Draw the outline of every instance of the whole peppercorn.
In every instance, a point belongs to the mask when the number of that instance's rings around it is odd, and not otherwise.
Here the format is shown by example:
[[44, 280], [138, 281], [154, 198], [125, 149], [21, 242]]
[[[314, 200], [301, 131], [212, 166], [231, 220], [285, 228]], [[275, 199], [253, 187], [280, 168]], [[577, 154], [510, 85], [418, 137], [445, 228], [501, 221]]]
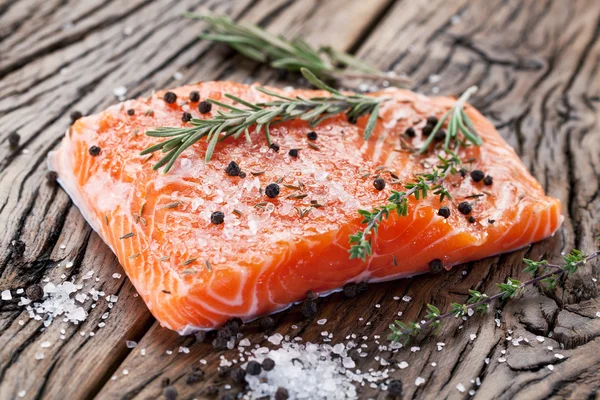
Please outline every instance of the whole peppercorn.
[[301, 310], [301, 314], [306, 318], [310, 318], [314, 317], [317, 313], [317, 306], [314, 300], [307, 299], [302, 303]]
[[241, 170], [239, 166], [235, 161], [231, 161], [228, 165], [225, 170], [226, 174], [230, 176], [239, 176]]
[[410, 127], [406, 129], [405, 134], [407, 136], [410, 138], [412, 138], [416, 136], [416, 133], [413, 127]]
[[163, 99], [166, 103], [171, 104], [175, 103], [177, 99], [177, 95], [175, 93], [168, 91], [170, 92], [166, 92], [163, 98]]
[[53, 185], [55, 184], [58, 177], [58, 174], [54, 171], [48, 171], [46, 174], [46, 179], [48, 184]]
[[225, 326], [229, 327], [235, 335], [236, 334], [237, 334], [242, 326], [243, 325], [243, 321], [239, 318], [237, 316], [226, 321]]
[[212, 108], [212, 104], [209, 102], [207, 101], [203, 101], [199, 103], [198, 108], [199, 112], [203, 114], [206, 114], [210, 112]]
[[270, 146], [270, 147], [273, 151], [278, 152], [280, 150], [280, 146], [276, 143], [272, 143]]
[[265, 358], [262, 363], [262, 368], [266, 371], [271, 371], [275, 366], [275, 361], [270, 358]]
[[219, 337], [218, 337], [214, 339], [212, 343], [214, 349], [219, 350], [226, 350], [227, 348], [228, 339]]
[[279, 185], [275, 183], [270, 183], [265, 189], [265, 194], [270, 198], [276, 198], [278, 195], [280, 191]]
[[170, 386], [170, 378], [168, 377], [163, 377], [161, 381], [161, 387], [164, 388], [168, 386]]
[[286, 400], [289, 398], [289, 394], [288, 390], [282, 387], [278, 387], [274, 395], [274, 399], [277, 400]]
[[382, 178], [378, 178], [373, 181], [373, 186], [374, 186], [376, 190], [380, 191], [384, 189], [386, 185], [386, 183], [384, 179]]
[[275, 326], [275, 322], [273, 318], [268, 316], [260, 319], [260, 325], [262, 330], [265, 331], [270, 329], [274, 327]]
[[26, 295], [29, 300], [34, 301], [38, 301], [42, 299], [44, 295], [43, 289], [40, 285], [34, 284], [33, 284], [26, 289]]
[[298, 157], [298, 149], [290, 149], [288, 153], [291, 157]]
[[428, 116], [426, 122], [427, 120], [427, 124], [430, 125], [435, 126], [439, 121], [437, 117], [435, 116]]
[[14, 258], [18, 258], [22, 256], [24, 254], [26, 247], [24, 242], [20, 240], [13, 240], [9, 245], [12, 251], [12, 257]]
[[451, 213], [450, 209], [446, 206], [442, 206], [438, 211], [438, 215], [443, 217], [446, 218], [450, 217]]
[[163, 389], [163, 396], [164, 396], [166, 400], [176, 400], [178, 396], [178, 393], [175, 388], [171, 386], [168, 386]]
[[314, 131], [310, 131], [312, 132], [308, 132], [307, 135], [306, 135], [309, 140], [313, 140], [313, 141], [317, 139], [318, 138], [318, 134]]
[[397, 397], [402, 396], [403, 390], [402, 382], [398, 380], [391, 380], [388, 384], [388, 392], [390, 396], [395, 396]]
[[345, 284], [343, 288], [343, 293], [346, 297], [351, 298], [356, 296], [358, 292], [358, 287], [356, 283], [351, 282], [346, 284]]
[[182, 121], [185, 122], [189, 122], [193, 117], [191, 113], [187, 112], [183, 112], [182, 117]]
[[230, 374], [231, 379], [236, 383], [243, 383], [245, 380], [246, 375], [246, 371], [241, 368], [236, 368], [231, 371]]
[[135, 114], [135, 110], [133, 109], [129, 109], [128, 108], [127, 113], [129, 116], [133, 116]]
[[439, 141], [441, 141], [445, 139], [446, 137], [446, 131], [442, 129], [439, 129], [434, 136], [434, 140]]
[[89, 154], [94, 157], [99, 155], [101, 151], [101, 148], [97, 146], [94, 145], [89, 148]]
[[469, 202], [465, 201], [464, 201], [459, 204], [458, 209], [463, 215], [467, 215], [471, 213], [472, 211], [472, 206]]
[[488, 175], [483, 179], [483, 183], [488, 186], [491, 186], [493, 183], [493, 177], [489, 175]]
[[18, 133], [14, 132], [8, 136], [8, 141], [10, 149], [11, 148], [15, 148], [19, 146], [20, 139], [20, 135]]
[[422, 129], [422, 135], [425, 136], [429, 136], [432, 132], [434, 128], [434, 126], [427, 124]]
[[79, 119], [82, 118], [83, 115], [82, 114], [80, 111], [75, 111], [71, 112], [70, 116], [72, 123], [73, 123]]
[[224, 213], [220, 211], [216, 211], [212, 213], [210, 218], [211, 222], [212, 223], [218, 225], [218, 224], [222, 224], [224, 221]]
[[191, 93], [190, 91], [189, 98], [190, 102], [197, 102], [200, 100], [200, 96], [198, 91], [192, 91]]
[[468, 222], [473, 223], [477, 222], [476, 221], [476, 218], [475, 217], [471, 215], [470, 217], [469, 215]]
[[459, 171], [460, 174], [462, 178], [466, 177], [466, 176], [468, 172], [466, 169], [462, 168]]
[[444, 266], [441, 260], [439, 259], [435, 259], [429, 262], [429, 269], [432, 273], [436, 274], [443, 271], [444, 270]]
[[246, 373], [254, 376], [259, 375], [262, 369], [262, 368], [261, 364], [256, 361], [252, 360], [253, 361], [249, 361], [246, 367]]
[[471, 171], [470, 175], [473, 181], [478, 182], [482, 181], [484, 179], [485, 175], [483, 171], [479, 170], [475, 170]]
[[246, 177], [246, 173], [244, 171], [240, 171], [239, 176], [240, 178], [244, 178]]

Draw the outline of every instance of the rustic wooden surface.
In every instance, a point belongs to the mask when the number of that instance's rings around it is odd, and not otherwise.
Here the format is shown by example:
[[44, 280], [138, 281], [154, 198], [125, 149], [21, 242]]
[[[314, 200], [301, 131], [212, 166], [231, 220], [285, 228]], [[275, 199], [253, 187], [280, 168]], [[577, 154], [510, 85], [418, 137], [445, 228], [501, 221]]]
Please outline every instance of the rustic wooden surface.
[[[265, 26], [270, 31], [305, 37], [311, 43], [327, 43], [358, 54], [377, 66], [410, 75], [416, 89], [425, 93], [456, 94], [473, 84], [482, 88], [473, 102], [496, 126], [551, 195], [562, 199], [565, 218], [564, 228], [554, 237], [517, 252], [464, 265], [447, 274], [373, 285], [361, 297], [346, 301], [340, 294], [319, 300], [319, 313], [314, 320], [302, 321], [296, 308], [276, 316], [278, 333], [301, 334], [305, 340], [318, 340], [321, 330], [335, 331], [337, 341], [350, 333], [386, 336], [388, 323], [399, 310], [408, 321], [422, 316], [424, 303], [433, 302], [446, 309], [452, 301], [463, 302], [469, 288], [495, 293], [495, 284], [510, 276], [522, 276], [521, 257], [559, 259], [561, 252], [574, 246], [589, 251], [600, 232], [600, 5], [596, 0], [514, 1], [266, 0], [262, 1], [92, 0], [1, 0], [0, 9], [0, 290], [24, 288], [47, 277], [53, 282], [94, 271], [99, 280], [85, 283], [120, 297], [101, 329], [97, 327], [108, 307], [101, 301], [81, 326], [54, 323], [42, 332], [40, 323], [30, 319], [16, 301], [0, 301], [0, 399], [13, 399], [23, 389], [27, 399], [132, 398], [160, 398], [162, 380], [168, 377], [182, 398], [201, 398], [213, 380], [219, 381], [215, 363], [223, 352], [160, 328], [126, 279], [112, 279], [112, 273], [124, 273], [113, 255], [86, 223], [61, 188], [45, 183], [46, 156], [57, 144], [69, 123], [69, 112], [79, 110], [88, 115], [116, 102], [112, 89], [124, 85], [129, 98], [188, 82], [217, 79], [254, 80], [282, 85], [282, 75], [233, 54], [229, 49], [196, 39], [204, 23], [179, 18], [181, 11], [210, 9]], [[417, 354], [406, 350], [382, 356], [409, 363], [411, 367], [393, 374], [404, 383], [405, 398], [470, 398], [455, 389], [458, 383], [477, 390], [474, 399], [600, 398], [600, 319], [595, 317], [600, 308], [598, 284], [591, 279], [600, 275], [598, 263], [589, 263], [567, 282], [565, 288], [548, 293], [528, 288], [526, 300], [508, 303], [486, 316], [448, 323], [438, 337], [419, 338]], [[208, 361], [205, 380], [189, 385], [184, 378], [202, 357]], [[17, 238], [27, 243], [24, 256], [16, 261], [10, 257], [9, 243]], [[6, 137], [15, 130], [22, 136], [19, 151], [11, 152]], [[528, 337], [532, 345], [513, 346], [505, 339], [510, 329], [513, 337]], [[360, 398], [386, 398], [385, 393], [363, 387]], [[262, 334], [252, 325], [244, 333], [255, 343], [262, 341]], [[44, 340], [52, 343], [43, 360], [33, 358]], [[362, 370], [381, 367], [370, 356], [358, 364]], [[559, 360], [546, 346], [557, 348], [566, 358]], [[127, 349], [124, 340], [139, 341], [137, 349]], [[409, 303], [392, 300], [405, 294], [414, 298]], [[178, 346], [189, 346], [190, 354], [177, 353]], [[422, 386], [413, 385], [417, 376], [427, 379]], [[549, 336], [542, 345], [535, 340], [536, 335]], [[325, 326], [315, 324], [318, 318], [329, 318]], [[436, 351], [439, 340], [446, 343], [444, 351]], [[74, 261], [74, 267], [65, 270], [65, 261]], [[372, 356], [378, 352], [375, 344], [368, 348]], [[179, 82], [173, 78], [175, 71], [184, 76]], [[481, 387], [469, 383], [479, 376]], [[223, 393], [237, 393], [241, 388], [235, 387]], [[554, 372], [545, 367], [554, 363]]]

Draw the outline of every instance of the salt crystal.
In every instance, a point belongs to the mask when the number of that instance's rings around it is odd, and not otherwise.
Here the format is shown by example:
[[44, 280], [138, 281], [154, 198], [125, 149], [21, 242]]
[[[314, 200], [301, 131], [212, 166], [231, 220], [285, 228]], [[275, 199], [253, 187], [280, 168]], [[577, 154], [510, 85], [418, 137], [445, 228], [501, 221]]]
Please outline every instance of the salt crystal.
[[477, 337], [477, 335], [475, 334], [470, 334], [470, 341], [472, 341], [476, 339]]
[[430, 83], [436, 83], [440, 81], [441, 80], [441, 76], [437, 74], [431, 74], [428, 79]]
[[414, 353], [415, 352], [416, 352], [420, 350], [420, 347], [416, 346], [414, 346], [410, 348], [410, 351]]
[[24, 390], [22, 390], [18, 392], [18, 397], [22, 398], [25, 397], [26, 393], [26, 391]]
[[7, 301], [12, 299], [12, 296], [10, 290], [7, 289], [7, 290], [2, 291], [0, 296], [2, 300], [6, 300]]
[[345, 347], [344, 344], [340, 343], [339, 343], [335, 345], [332, 350], [334, 354], [342, 354], [342, 351], [343, 353]]
[[17, 294], [21, 294], [24, 293], [24, 289], [20, 288], [19, 287], [16, 291]]
[[496, 319], [494, 320], [495, 322], [497, 327], [500, 327], [501, 322], [500, 319]]
[[400, 300], [400, 297], [399, 296], [395, 296], [394, 295], [393, 300], [397, 300], [395, 301]]
[[70, 261], [66, 263], [65, 266], [66, 269], [70, 269], [74, 264], [74, 263]]
[[379, 308], [377, 309], [381, 308], [381, 305], [380, 304], [376, 304], [375, 307], [375, 308]]
[[349, 357], [345, 357], [343, 358], [342, 359], [342, 365], [345, 366], [343, 367], [348, 369], [350, 368], [354, 368], [356, 365], [353, 359]]
[[554, 365], [550, 365], [552, 364], [548, 365], [547, 364], [547, 368], [551, 371], [555, 370], [554, 369]]
[[243, 339], [239, 342], [239, 346], [246, 347], [250, 346], [251, 344], [250, 340], [246, 338]]
[[564, 355], [557, 353], [553, 355], [555, 356], [554, 357], [558, 359], [563, 359], [564, 357]]
[[498, 359], [498, 362], [503, 363], [507, 361], [506, 358], [502, 357]]
[[425, 379], [421, 377], [417, 377], [419, 378], [416, 378], [415, 383], [416, 386], [419, 386], [425, 382]]
[[476, 393], [476, 391], [474, 390], [469, 390], [469, 392], [468, 392], [470, 396], [474, 396]]
[[432, 367], [436, 367], [437, 365], [437, 363], [433, 362], [431, 364]]
[[470, 307], [467, 311], [468, 316], [471, 317], [473, 314], [474, 316], [474, 310], [471, 308]]
[[45, 342], [41, 342], [40, 345], [41, 348], [49, 348], [51, 345], [51, 343], [47, 341], [43, 341]]
[[44, 359], [44, 353], [42, 352], [36, 352], [34, 357], [35, 357], [36, 360], [40, 360]]
[[128, 369], [125, 369], [122, 371], [123, 375], [128, 375], [129, 372]]
[[187, 347], [181, 346], [179, 348], [179, 353], [181, 353], [188, 354], [190, 351], [191, 350]]
[[125, 343], [127, 348], [132, 349], [136, 347], [137, 346], [137, 342], [128, 340]]
[[597, 313], [596, 311], [596, 315], [595, 313], [596, 317], [600, 318], [600, 311], [598, 311]]
[[281, 334], [277, 333], [276, 333], [272, 335], [266, 340], [275, 345], [279, 345], [283, 339], [283, 337]]
[[112, 278], [116, 279], [120, 279], [122, 275], [119, 273], [113, 273], [112, 276]]
[[545, 338], [541, 336], [536, 336], [537, 341], [541, 343], [545, 341]]
[[125, 99], [125, 95], [127, 92], [127, 88], [124, 86], [121, 86], [114, 88], [113, 91], [114, 96], [118, 98], [121, 102], [122, 101]]
[[407, 362], [403, 361], [399, 363], [398, 366], [400, 369], [404, 369], [408, 367], [410, 365]]
[[402, 300], [405, 302], [409, 302], [413, 299], [409, 296], [406, 295], [402, 297]]
[[327, 319], [321, 319], [317, 321], [317, 324], [320, 325], [324, 325], [327, 321]]
[[173, 353], [173, 351], [171, 350], [166, 350], [166, 354], [168, 355], [172, 355]]
[[460, 383], [456, 385], [456, 389], [460, 392], [462, 393], [466, 390], [463, 384], [461, 383]]
[[175, 80], [179, 80], [183, 79], [183, 74], [180, 72], [178, 71], [173, 74], [173, 79]]
[[485, 364], [489, 364], [490, 360], [490, 358], [485, 358], [484, 360]]

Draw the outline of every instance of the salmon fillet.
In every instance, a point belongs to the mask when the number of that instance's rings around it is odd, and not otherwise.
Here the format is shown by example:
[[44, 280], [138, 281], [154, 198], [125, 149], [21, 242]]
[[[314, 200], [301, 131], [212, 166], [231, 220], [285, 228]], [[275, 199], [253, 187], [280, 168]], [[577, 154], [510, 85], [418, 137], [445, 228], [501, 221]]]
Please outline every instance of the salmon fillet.
[[[272, 126], [271, 136], [281, 149], [277, 152], [269, 148], [262, 133], [251, 133], [253, 143], [230, 138], [219, 144], [209, 164], [204, 161], [206, 142], [201, 140], [183, 153], [167, 174], [151, 169], [161, 155], [140, 156], [140, 151], [162, 140], [144, 135], [145, 131], [161, 126], [186, 126], [181, 114], [188, 111], [196, 118], [207, 118], [189, 98], [191, 91], [198, 91], [202, 100], [209, 98], [230, 104], [225, 92], [252, 102], [273, 100], [253, 86], [227, 82], [206, 82], [174, 89], [178, 99], [170, 105], [162, 99], [165, 92], [115, 105], [100, 113], [75, 121], [57, 150], [51, 154], [48, 163], [85, 218], [112, 249], [147, 306], [161, 324], [182, 334], [218, 327], [234, 316], [246, 321], [284, 309], [305, 297], [308, 290], [324, 295], [350, 282], [389, 280], [427, 272], [431, 261], [439, 258], [446, 267], [514, 250], [554, 234], [562, 222], [560, 201], [548, 196], [492, 125], [470, 105], [465, 108], [484, 144], [465, 148], [459, 152], [467, 170], [480, 169], [494, 178], [491, 186], [457, 173], [444, 181], [453, 198], [442, 202], [435, 195], [419, 201], [410, 198], [408, 217], [392, 214], [372, 240], [373, 255], [366, 260], [349, 259], [349, 236], [362, 228], [357, 210], [384, 205], [392, 190], [403, 190], [401, 185], [436, 163], [436, 154], [418, 156], [401, 149], [400, 138], [408, 127], [415, 127], [416, 137], [404, 140], [418, 148], [425, 140], [420, 131], [429, 115], [441, 116], [456, 100], [444, 97], [430, 98], [402, 89], [389, 89], [371, 95], [393, 97], [382, 105], [379, 119], [369, 142], [362, 139], [367, 116], [352, 124], [342, 115], [327, 120], [312, 128], [298, 119]], [[247, 176], [228, 176], [224, 170], [231, 161], [236, 161]], [[282, 191], [274, 200], [264, 195], [264, 187], [278, 181]], [[457, 211], [458, 204], [466, 200], [472, 205], [474, 221]], [[294, 90], [285, 94], [308, 97], [328, 95], [322, 91]], [[374, 189], [373, 180], [378, 173], [388, 181], [382, 191]], [[216, 211], [224, 212], [223, 224], [211, 224], [211, 214]], [[442, 204], [449, 207], [452, 215], [447, 219], [437, 214]], [[307, 132], [315, 130], [319, 138], [309, 142]], [[97, 156], [90, 155], [92, 145], [101, 148]], [[299, 149], [298, 157], [289, 156], [289, 149]]]

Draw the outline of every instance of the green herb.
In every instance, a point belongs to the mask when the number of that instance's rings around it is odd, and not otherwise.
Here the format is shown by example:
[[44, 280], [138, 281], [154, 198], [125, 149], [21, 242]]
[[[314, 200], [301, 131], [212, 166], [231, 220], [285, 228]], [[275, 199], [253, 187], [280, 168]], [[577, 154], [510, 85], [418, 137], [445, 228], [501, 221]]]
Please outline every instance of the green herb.
[[[490, 304], [499, 299], [505, 300], [513, 298], [520, 294], [524, 287], [539, 283], [547, 289], [552, 289], [556, 286], [558, 277], [564, 275], [571, 276], [579, 267], [587, 262], [600, 256], [600, 251], [587, 255], [578, 250], [574, 249], [567, 255], [563, 257], [564, 263], [560, 265], [549, 263], [545, 260], [535, 261], [527, 259], [523, 260], [526, 265], [524, 272], [528, 272], [533, 278], [523, 282], [509, 277], [505, 283], [496, 284], [500, 292], [492, 296], [473, 290], [469, 290], [469, 295], [466, 304], [452, 303], [450, 311], [442, 314], [439, 309], [431, 304], [427, 304], [426, 322], [421, 324], [416, 322], [403, 323], [397, 320], [390, 324], [391, 333], [389, 337], [390, 340], [407, 342], [411, 336], [415, 336], [429, 326], [434, 327], [438, 332], [444, 320], [453, 316], [459, 318], [467, 314], [470, 309], [483, 313], [488, 312]], [[542, 274], [536, 277], [537, 273]]]
[[442, 116], [419, 151], [422, 154], [428, 151], [430, 145], [435, 138], [436, 134], [441, 128], [445, 122], [449, 119], [444, 145], [444, 150], [450, 150], [452, 145], [454, 145], [453, 151], [457, 151], [459, 146], [466, 143], [459, 138], [459, 132], [463, 135], [465, 140], [478, 146], [482, 144], [482, 140], [476, 132], [470, 118], [464, 110], [465, 103], [477, 90], [477, 86], [472, 86], [465, 91], [456, 102], [453, 107]]
[[164, 173], [168, 172], [179, 155], [191, 145], [204, 138], [209, 142], [204, 159], [209, 162], [218, 143], [231, 136], [238, 140], [242, 135], [250, 142], [250, 128], [254, 126], [255, 133], [264, 131], [268, 145], [272, 144], [270, 133], [270, 125], [294, 119], [304, 120], [315, 126], [324, 120], [344, 112], [350, 121], [355, 122], [362, 116], [370, 114], [364, 133], [364, 139], [369, 140], [377, 119], [380, 104], [390, 99], [386, 97], [375, 98], [356, 94], [346, 95], [320, 81], [312, 72], [302, 68], [301, 73], [315, 86], [330, 93], [331, 97], [316, 97], [307, 99], [297, 96], [293, 99], [264, 88], [256, 89], [278, 99], [269, 102], [253, 104], [229, 94], [224, 96], [237, 102], [241, 106], [233, 106], [210, 99], [208, 101], [225, 109], [217, 111], [217, 115], [207, 119], [192, 119], [189, 123], [192, 127], [160, 127], [146, 132], [147, 136], [171, 138], [141, 151], [142, 155], [160, 151], [166, 153], [161, 160], [154, 165], [154, 170], [164, 166]]
[[[267, 63], [274, 68], [300, 72], [301, 68], [308, 68], [321, 78], [342, 79], [355, 79], [385, 81], [397, 85], [403, 85], [408, 82], [408, 78], [395, 76], [391, 74], [382, 72], [351, 55], [328, 47], [315, 48], [301, 39], [288, 40], [281, 36], [274, 35], [255, 25], [245, 22], [238, 23], [226, 16], [205, 13], [199, 15], [191, 13], [184, 13], [185, 17], [206, 21], [210, 26], [210, 33], [201, 34], [200, 38], [226, 44], [243, 55], [260, 63]], [[339, 67], [345, 66], [346, 70]]]
[[391, 212], [395, 211], [400, 216], [406, 216], [408, 213], [408, 200], [412, 195], [417, 200], [426, 198], [430, 192], [439, 197], [441, 201], [451, 197], [448, 191], [443, 185], [443, 181], [448, 175], [455, 174], [462, 163], [460, 159], [455, 153], [447, 150], [448, 158], [444, 158], [438, 155], [440, 163], [429, 172], [420, 175], [412, 182], [407, 183], [403, 186], [407, 191], [398, 191], [392, 190], [387, 204], [382, 206], [376, 207], [372, 211], [364, 210], [358, 210], [358, 213], [364, 218], [361, 223], [367, 225], [364, 229], [349, 237], [352, 245], [349, 251], [351, 259], [358, 258], [364, 260], [372, 254], [371, 238], [373, 234], [377, 234], [380, 223], [385, 219], [389, 218]]

